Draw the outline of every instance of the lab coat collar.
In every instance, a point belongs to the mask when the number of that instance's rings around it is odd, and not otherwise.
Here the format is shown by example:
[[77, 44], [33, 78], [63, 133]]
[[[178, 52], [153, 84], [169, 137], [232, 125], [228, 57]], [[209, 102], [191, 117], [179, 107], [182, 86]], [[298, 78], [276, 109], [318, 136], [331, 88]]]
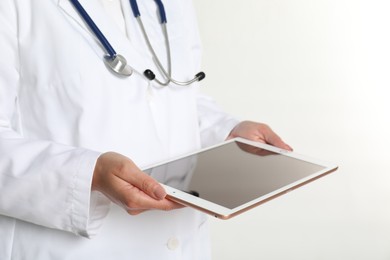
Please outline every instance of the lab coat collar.
[[[129, 19], [125, 19], [127, 27], [132, 26], [131, 30], [127, 29], [128, 33], [130, 31], [134, 32], [129, 38], [119, 28], [106, 12], [100, 2], [87, 0], [79, 0], [82, 5], [105, 36], [116, 51], [119, 54], [125, 57], [129, 65], [136, 71], [141, 74], [148, 68], [154, 68], [153, 60], [150, 53], [147, 50], [133, 44], [130, 39], [133, 37], [143, 37], [136, 32], [133, 24], [128, 23]], [[66, 13], [66, 17], [74, 20], [79, 27], [82, 28], [89, 38], [93, 39], [96, 43], [92, 47], [95, 52], [100, 56], [103, 62], [104, 55], [106, 54], [104, 49], [73, 6], [69, 0], [58, 0], [58, 6]], [[130, 11], [128, 6], [124, 6], [124, 12]]]

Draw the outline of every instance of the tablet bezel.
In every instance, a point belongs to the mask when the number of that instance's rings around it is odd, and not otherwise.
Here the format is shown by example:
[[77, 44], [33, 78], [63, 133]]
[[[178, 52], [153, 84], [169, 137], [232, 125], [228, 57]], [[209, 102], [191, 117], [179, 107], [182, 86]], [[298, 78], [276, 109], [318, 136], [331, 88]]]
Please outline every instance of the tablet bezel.
[[232, 209], [225, 207], [187, 193], [164, 184], [161, 184], [165, 189], [167, 193], [167, 198], [178, 203], [191, 207], [211, 215], [217, 218], [226, 220], [273, 199], [289, 192], [306, 184], [337, 170], [338, 166], [303, 155], [269, 145], [237, 137], [216, 145], [188, 154], [150, 166], [141, 168], [144, 170], [150, 169], [190, 156], [220, 147], [233, 142], [239, 142], [269, 151], [275, 153], [297, 159], [324, 167], [324, 169], [315, 172], [308, 176], [274, 191], [266, 194]]

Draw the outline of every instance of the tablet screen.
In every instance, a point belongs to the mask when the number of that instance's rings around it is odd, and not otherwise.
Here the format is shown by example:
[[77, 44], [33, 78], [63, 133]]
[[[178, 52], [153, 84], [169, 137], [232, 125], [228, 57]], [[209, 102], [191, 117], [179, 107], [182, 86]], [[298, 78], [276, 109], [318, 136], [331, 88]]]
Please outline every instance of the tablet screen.
[[230, 143], [167, 163], [153, 168], [146, 171], [160, 182], [177, 189], [181, 190], [230, 209], [233, 209], [241, 205], [298, 181], [326, 168], [323, 166], [319, 165], [266, 150], [240, 142], [235, 141]]

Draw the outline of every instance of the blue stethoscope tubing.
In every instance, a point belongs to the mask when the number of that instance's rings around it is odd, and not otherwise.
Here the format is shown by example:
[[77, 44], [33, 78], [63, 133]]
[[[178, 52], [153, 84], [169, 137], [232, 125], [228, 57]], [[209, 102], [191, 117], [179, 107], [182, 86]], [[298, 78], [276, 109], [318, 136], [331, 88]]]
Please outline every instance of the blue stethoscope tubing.
[[[141, 19], [141, 15], [136, 0], [129, 0], [132, 11], [134, 16], [138, 22], [149, 49], [152, 54], [154, 62], [162, 74], [167, 78], [165, 82], [160, 81], [156, 78], [154, 73], [150, 69], [144, 70], [144, 76], [151, 81], [154, 80], [162, 86], [166, 86], [171, 82], [183, 86], [187, 86], [197, 81], [202, 81], [205, 77], [205, 72], [198, 72], [192, 80], [180, 82], [171, 77], [171, 59], [169, 39], [166, 26], [167, 20], [164, 6], [161, 0], [155, 0], [157, 5], [160, 18], [160, 22], [162, 26], [166, 45], [168, 61], [168, 71], [164, 69], [155, 52], [151, 44]], [[116, 53], [116, 52], [110, 43], [83, 7], [78, 0], [70, 0], [70, 1], [101, 44], [105, 50], [107, 54], [104, 58], [105, 64], [115, 73], [122, 76], [128, 76], [132, 75], [133, 70], [127, 63], [126, 59], [121, 55]]]
[[[164, 6], [161, 0], [155, 0], [156, 4], [157, 4], [160, 17], [160, 23], [163, 24], [167, 23], [166, 14]], [[141, 16], [138, 6], [137, 1], [135, 0], [129, 0], [130, 2], [131, 8], [133, 12], [135, 18]]]

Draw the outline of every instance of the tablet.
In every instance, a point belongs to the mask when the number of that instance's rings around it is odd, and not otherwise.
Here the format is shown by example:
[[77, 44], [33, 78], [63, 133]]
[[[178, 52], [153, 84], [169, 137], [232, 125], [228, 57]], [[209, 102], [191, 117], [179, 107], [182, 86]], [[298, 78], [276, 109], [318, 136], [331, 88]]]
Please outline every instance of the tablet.
[[182, 204], [199, 210], [221, 219], [228, 219], [310, 182], [330, 173], [337, 169], [336, 165], [319, 161], [299, 154], [268, 145], [239, 138], [235, 138], [218, 145], [172, 160], [145, 168], [144, 170], [163, 185], [167, 193], [167, 198]]

